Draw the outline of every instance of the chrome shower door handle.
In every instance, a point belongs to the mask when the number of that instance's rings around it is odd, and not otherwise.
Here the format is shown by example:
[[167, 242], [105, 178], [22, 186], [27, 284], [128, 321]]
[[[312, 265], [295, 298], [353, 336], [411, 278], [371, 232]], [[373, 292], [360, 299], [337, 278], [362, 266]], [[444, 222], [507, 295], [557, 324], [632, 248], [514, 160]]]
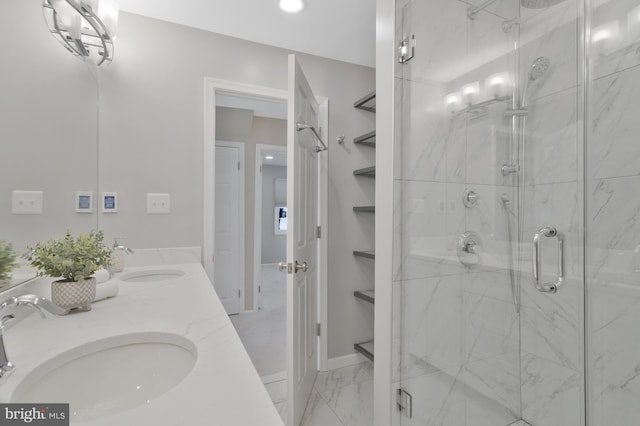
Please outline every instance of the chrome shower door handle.
[[[555, 227], [550, 226], [548, 227], [543, 227], [536, 232], [533, 239], [533, 272], [534, 286], [538, 291], [548, 293], [556, 293], [559, 287], [563, 284], [564, 276], [564, 235], [558, 231]], [[558, 240], [558, 275], [556, 283], [541, 283], [542, 270], [540, 241], [542, 237], [546, 237], [551, 238], [556, 237]]]

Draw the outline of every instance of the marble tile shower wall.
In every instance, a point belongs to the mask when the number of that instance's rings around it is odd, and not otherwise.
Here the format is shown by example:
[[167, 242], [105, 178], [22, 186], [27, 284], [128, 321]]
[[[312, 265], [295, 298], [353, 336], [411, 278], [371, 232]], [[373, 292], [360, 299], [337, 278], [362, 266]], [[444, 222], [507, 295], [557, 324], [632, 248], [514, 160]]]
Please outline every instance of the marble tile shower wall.
[[[402, 3], [397, 15], [404, 35], [415, 33], [419, 48], [415, 59], [398, 69], [396, 109], [400, 166], [396, 168], [395, 205], [396, 248], [394, 284], [399, 312], [395, 317], [398, 349], [396, 383], [414, 395], [414, 418], [401, 420], [402, 425], [508, 425], [521, 416], [533, 425], [559, 424], [578, 425], [583, 421], [582, 382], [581, 300], [582, 260], [580, 233], [581, 204], [577, 141], [582, 141], [581, 90], [578, 69], [578, 27], [582, 0], [569, 0], [546, 10], [518, 10], [518, 1], [499, 0], [473, 20], [467, 19], [467, 6], [485, 1], [416, 0]], [[467, 82], [482, 81], [491, 74], [516, 69], [513, 45], [519, 41], [521, 80], [527, 82], [530, 64], [541, 55], [549, 58], [552, 64], [547, 75], [530, 90], [526, 132], [524, 248], [518, 267], [522, 269], [521, 314], [515, 312], [511, 287], [507, 222], [517, 210], [517, 182], [513, 176], [503, 177], [499, 167], [510, 162], [511, 120], [502, 115], [511, 102], [493, 104], [478, 114], [445, 112], [444, 98]], [[538, 227], [556, 225], [567, 237], [567, 282], [562, 290], [553, 296], [538, 293], [531, 285], [531, 239]], [[482, 263], [467, 269], [456, 260], [457, 236], [468, 229], [477, 232], [482, 240]], [[466, 188], [473, 188], [480, 196], [479, 206], [467, 210], [461, 196]], [[505, 33], [501, 24], [520, 14], [520, 29]], [[549, 281], [555, 272], [553, 250], [547, 250], [549, 257], [543, 258]], [[501, 203], [502, 193], [512, 200], [510, 212]]]
[[589, 234], [587, 257], [588, 313], [588, 374], [590, 386], [588, 400], [591, 425], [624, 425], [635, 424], [640, 416], [640, 386], [638, 361], [640, 357], [640, 335], [638, 325], [640, 318], [640, 200], [640, 147], [638, 143], [640, 107], [640, 6], [636, 0], [616, 0], [607, 2], [596, 0], [592, 14], [594, 40], [592, 48], [592, 66], [593, 78], [587, 156], [587, 223]]

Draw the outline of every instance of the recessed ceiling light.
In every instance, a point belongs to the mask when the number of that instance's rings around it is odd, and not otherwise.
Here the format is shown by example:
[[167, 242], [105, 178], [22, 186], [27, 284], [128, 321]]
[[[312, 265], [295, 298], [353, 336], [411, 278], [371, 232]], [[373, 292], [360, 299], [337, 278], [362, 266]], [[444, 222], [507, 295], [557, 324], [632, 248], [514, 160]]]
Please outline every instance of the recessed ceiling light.
[[303, 10], [305, 5], [303, 0], [278, 0], [278, 5], [280, 9], [288, 13], [297, 13]]
[[270, 156], [266, 156], [265, 159], [268, 160], [273, 160], [274, 158], [275, 157], [268, 155]]

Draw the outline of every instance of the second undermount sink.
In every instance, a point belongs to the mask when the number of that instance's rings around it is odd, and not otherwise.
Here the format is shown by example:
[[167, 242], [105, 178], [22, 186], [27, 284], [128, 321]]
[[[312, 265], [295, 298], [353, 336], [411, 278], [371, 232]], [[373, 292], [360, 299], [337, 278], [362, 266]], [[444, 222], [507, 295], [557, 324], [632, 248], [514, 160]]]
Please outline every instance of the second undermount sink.
[[126, 282], [146, 282], [163, 281], [176, 279], [184, 276], [186, 272], [176, 269], [153, 269], [151, 270], [147, 270], [124, 273], [119, 279]]
[[182, 336], [166, 333], [136, 333], [99, 340], [79, 346], [49, 360], [32, 371], [17, 387], [12, 395], [11, 402], [18, 403], [57, 402], [70, 404], [70, 415], [72, 422], [81, 422], [121, 412], [148, 403], [177, 385], [190, 373], [195, 363], [197, 356], [194, 344]]

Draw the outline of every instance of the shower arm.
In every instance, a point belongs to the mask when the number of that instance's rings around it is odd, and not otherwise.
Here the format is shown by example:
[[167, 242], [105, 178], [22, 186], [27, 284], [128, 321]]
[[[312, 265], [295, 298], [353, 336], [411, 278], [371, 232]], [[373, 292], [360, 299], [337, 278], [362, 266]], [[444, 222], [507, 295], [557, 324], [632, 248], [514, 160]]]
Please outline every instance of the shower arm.
[[314, 126], [306, 124], [300, 122], [296, 122], [296, 128], [298, 132], [302, 131], [303, 130], [311, 130], [314, 135], [323, 147], [316, 147], [316, 152], [320, 152], [328, 150], [328, 148], [319, 135]]
[[474, 20], [479, 12], [483, 10], [498, 0], [487, 0], [486, 2], [479, 6], [472, 6], [468, 7], [467, 11], [467, 15], [469, 19]]

